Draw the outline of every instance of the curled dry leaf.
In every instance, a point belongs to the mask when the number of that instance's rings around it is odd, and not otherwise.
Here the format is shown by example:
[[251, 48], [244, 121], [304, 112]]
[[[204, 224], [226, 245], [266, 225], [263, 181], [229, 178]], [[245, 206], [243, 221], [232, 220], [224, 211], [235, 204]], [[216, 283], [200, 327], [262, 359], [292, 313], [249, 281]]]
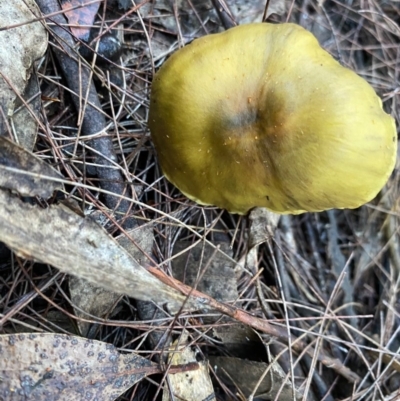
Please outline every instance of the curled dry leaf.
[[[16, 191], [20, 194], [26, 196], [40, 196], [47, 199], [52, 195], [55, 190], [61, 187], [60, 183], [53, 180], [63, 178], [57, 171], [34, 155], [15, 143], [5, 138], [0, 136], [0, 187]], [[29, 175], [24, 173], [29, 171]]]
[[[260, 20], [265, 8], [266, 4], [266, 0], [255, 0], [251, 1], [243, 0], [226, 0], [226, 4], [227, 3], [232, 13], [235, 17], [235, 19], [239, 24], [243, 24], [255, 22], [261, 22]], [[270, 1], [266, 16], [267, 17], [273, 14], [284, 15], [291, 1], [292, 0], [276, 0]]]
[[100, 401], [113, 400], [145, 376], [159, 372], [159, 368], [148, 360], [135, 354], [120, 354], [113, 345], [98, 341], [73, 336], [49, 333], [35, 334], [6, 335], [0, 336], [0, 357], [2, 362], [0, 366], [0, 399], [10, 401], [23, 401], [28, 400], [45, 401], [95, 400]]
[[258, 269], [258, 247], [273, 237], [276, 228], [282, 215], [280, 215], [261, 207], [257, 207], [252, 210], [249, 215], [250, 229], [247, 252], [239, 261], [236, 268], [238, 270], [247, 268], [247, 269], [255, 273]]
[[[137, 299], [152, 301], [160, 303], [168, 303], [169, 307], [179, 309], [186, 300], [186, 297], [162, 283], [134, 260], [120, 245], [92, 220], [83, 218], [72, 211], [61, 205], [53, 205], [46, 209], [42, 209], [35, 205], [28, 204], [4, 191], [0, 191], [0, 239], [19, 255], [23, 257], [50, 264], [64, 272], [83, 278], [94, 284], [115, 292], [127, 295]], [[189, 300], [185, 305], [190, 308], [196, 308], [196, 303]]]
[[[3, 111], [0, 115], [0, 135], [6, 131], [7, 125], [13, 125], [15, 129], [13, 133], [20, 144], [28, 149], [32, 149], [36, 136], [37, 124], [35, 119], [31, 117], [32, 103], [28, 104], [30, 111], [24, 108], [14, 115], [19, 101], [19, 96], [23, 97], [27, 85], [31, 75], [34, 61], [42, 56], [47, 48], [47, 34], [43, 24], [39, 21], [32, 23], [27, 23], [41, 14], [40, 13], [34, 0], [15, 0], [10, 2], [6, 1], [0, 2], [0, 43], [0, 107]], [[6, 27], [20, 24], [14, 28]], [[24, 113], [25, 117], [21, 117], [20, 113]], [[32, 98], [37, 100], [37, 95]], [[7, 123], [4, 118], [9, 119]], [[11, 119], [13, 124], [9, 124]]]
[[93, 25], [95, 17], [100, 5], [100, 1], [94, 3], [90, 0], [65, 0], [61, 2], [64, 13], [67, 18], [69, 22], [71, 31], [75, 37], [85, 41], [89, 40], [90, 30], [90, 26]]

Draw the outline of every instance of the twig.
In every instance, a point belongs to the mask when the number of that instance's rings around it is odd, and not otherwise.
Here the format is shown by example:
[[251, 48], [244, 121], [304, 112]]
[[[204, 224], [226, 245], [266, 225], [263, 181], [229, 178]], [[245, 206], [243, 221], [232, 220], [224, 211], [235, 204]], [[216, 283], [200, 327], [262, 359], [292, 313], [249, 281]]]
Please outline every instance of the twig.
[[268, 8], [269, 8], [270, 0], [267, 0], [266, 3], [264, 10], [264, 12], [262, 18], [262, 22], [265, 22], [267, 18]]
[[[53, 15], [46, 20], [55, 24], [48, 28], [53, 38], [53, 42], [59, 45], [52, 48], [59, 63], [72, 94], [72, 99], [78, 112], [82, 112], [82, 103], [84, 103], [84, 114], [82, 118], [82, 134], [89, 136], [105, 131], [106, 123], [105, 116], [101, 113], [102, 107], [98, 97], [97, 92], [91, 78], [90, 68], [83, 63], [78, 62], [77, 54], [74, 48], [76, 44], [70, 31], [66, 28], [67, 24], [64, 16], [60, 12], [60, 7], [57, 0], [37, 0], [37, 4], [44, 15]], [[130, 202], [119, 199], [118, 195], [128, 195], [129, 190], [125, 183], [120, 170], [115, 168], [117, 160], [111, 137], [105, 135], [89, 141], [89, 145], [93, 150], [94, 163], [97, 165], [96, 170], [100, 183], [101, 188], [116, 194], [118, 196], [105, 195], [105, 205], [124, 216], [129, 210]], [[132, 218], [124, 222], [125, 228], [132, 228], [136, 224]]]
[[[286, 329], [278, 327], [272, 325], [266, 320], [255, 317], [240, 309], [230, 305], [219, 302], [209, 296], [194, 289], [167, 275], [162, 271], [153, 267], [148, 267], [148, 270], [162, 282], [181, 292], [183, 294], [195, 298], [197, 303], [202, 304], [208, 309], [214, 309], [223, 314], [272, 336], [276, 337], [283, 342], [287, 343], [288, 339], [288, 335]], [[357, 384], [360, 380], [359, 376], [341, 363], [342, 362], [327, 355], [321, 350], [316, 357], [318, 361], [328, 367], [333, 369], [344, 377], [349, 381]], [[309, 355], [314, 356], [314, 350], [301, 340], [292, 335], [292, 346], [295, 351], [299, 352], [308, 347], [307, 352]]]
[[212, 0], [213, 5], [217, 13], [219, 18], [225, 29], [229, 29], [237, 25], [237, 24], [231, 12], [228, 7], [228, 6], [224, 0]]

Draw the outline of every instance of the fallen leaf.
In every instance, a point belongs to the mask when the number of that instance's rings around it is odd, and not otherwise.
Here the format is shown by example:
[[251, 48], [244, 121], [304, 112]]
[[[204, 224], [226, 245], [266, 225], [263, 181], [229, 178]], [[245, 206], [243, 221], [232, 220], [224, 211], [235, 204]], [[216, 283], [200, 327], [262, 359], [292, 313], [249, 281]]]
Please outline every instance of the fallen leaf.
[[113, 345], [106, 343], [69, 335], [46, 333], [30, 334], [6, 335], [0, 336], [0, 357], [2, 362], [0, 366], [0, 399], [10, 401], [24, 401], [28, 400], [43, 401], [55, 401], [86, 400], [109, 401], [115, 399], [137, 382], [147, 375], [160, 372], [158, 366], [144, 358], [133, 353], [127, 354], [120, 354]]
[[215, 337], [217, 337], [222, 343], [225, 350], [229, 352], [230, 355], [240, 358], [256, 361], [267, 361], [267, 354], [265, 346], [256, 333], [251, 327], [236, 323], [235, 321], [225, 319], [222, 321], [230, 324], [228, 325], [216, 325], [212, 331]]
[[[62, 271], [85, 279], [96, 285], [121, 294], [125, 294], [134, 298], [162, 303], [168, 303], [170, 307], [179, 309], [186, 300], [185, 296], [161, 282], [140, 265], [102, 228], [89, 218], [84, 218], [62, 205], [52, 205], [45, 209], [38, 206], [26, 203], [5, 191], [0, 191], [0, 240], [20, 256], [28, 259], [32, 259], [52, 265]], [[188, 308], [199, 308], [194, 301], [189, 300], [186, 304]]]
[[[237, 23], [242, 24], [257, 22], [261, 22], [261, 18], [263, 15], [266, 3], [266, 0], [255, 0], [251, 1], [245, 0], [225, 0], [228, 6]], [[292, 0], [274, 0], [270, 1], [267, 13], [266, 18], [273, 14], [284, 15], [288, 7]]]
[[174, 277], [186, 284], [210, 296], [219, 301], [228, 302], [233, 302], [239, 297], [234, 269], [235, 264], [232, 260], [232, 251], [227, 243], [219, 242], [215, 242], [215, 246], [219, 246], [219, 251], [207, 243], [200, 242], [193, 247], [191, 241], [177, 241], [173, 250], [175, 257], [172, 262], [172, 266]]
[[258, 269], [258, 247], [273, 237], [281, 216], [264, 208], [258, 207], [252, 210], [249, 215], [250, 229], [247, 250], [246, 254], [238, 261], [236, 268], [238, 270], [243, 269], [241, 270], [247, 269], [254, 273], [256, 273]]
[[[122, 294], [107, 290], [102, 287], [96, 286], [90, 283], [86, 280], [78, 277], [71, 277], [69, 281], [69, 287], [72, 301], [75, 310], [75, 314], [80, 317], [87, 318], [89, 314], [93, 316], [103, 317], [109, 314]], [[154, 238], [152, 225], [144, 225], [128, 231], [127, 234], [123, 234], [116, 238], [117, 242], [141, 265], [147, 262], [142, 250], [146, 253], [151, 254]], [[81, 335], [86, 336], [91, 324], [81, 320], [77, 320]]]
[[[193, 401], [216, 401], [213, 387], [209, 373], [208, 365], [204, 362], [199, 364], [199, 369], [187, 372], [178, 373], [173, 375], [168, 374], [163, 394], [162, 401], [178, 400]], [[170, 348], [171, 353], [168, 360], [171, 365], [185, 365], [196, 362], [196, 357], [194, 352], [187, 343], [187, 335], [183, 334]], [[173, 397], [169, 397], [172, 392]]]
[[[61, 184], [53, 180], [62, 178], [60, 174], [48, 164], [43, 161], [17, 144], [5, 138], [0, 136], [0, 187], [16, 191], [20, 194], [26, 196], [40, 196], [46, 199], [50, 197], [56, 189], [61, 188]], [[23, 173], [26, 171], [29, 172], [29, 175]]]
[[[0, 136], [7, 131], [8, 127], [14, 127], [12, 132], [16, 140], [24, 147], [31, 150], [36, 140], [37, 128], [37, 118], [32, 118], [33, 110], [37, 108], [35, 101], [40, 103], [40, 96], [34, 96], [31, 100], [32, 93], [25, 93], [29, 81], [32, 74], [34, 61], [43, 56], [47, 48], [47, 34], [42, 22], [28, 22], [40, 15], [39, 10], [34, 0], [0, 1], [0, 59], [0, 107], [2, 111], [0, 115]], [[22, 104], [19, 98], [25, 95], [28, 100], [29, 111], [23, 105], [17, 114], [16, 108]], [[39, 95], [38, 86], [30, 86], [30, 90]], [[14, 25], [19, 25], [13, 28], [6, 28]]]
[[[293, 397], [291, 382], [281, 368], [278, 363], [266, 364], [268, 363], [252, 361], [230, 357], [210, 357], [210, 363], [218, 375], [223, 381], [232, 385], [243, 394], [246, 398], [251, 395], [254, 389], [257, 388], [255, 395], [258, 399], [271, 400], [290, 401], [301, 398], [301, 395], [296, 389]], [[258, 382], [263, 377], [262, 381], [258, 386]], [[268, 372], [265, 373], [268, 368]]]
[[67, 19], [70, 25], [70, 29], [74, 36], [79, 39], [86, 41], [89, 39], [91, 26], [94, 24], [95, 17], [100, 5], [100, 0], [94, 3], [93, 4], [93, 0], [66, 0], [62, 2], [62, 8]]

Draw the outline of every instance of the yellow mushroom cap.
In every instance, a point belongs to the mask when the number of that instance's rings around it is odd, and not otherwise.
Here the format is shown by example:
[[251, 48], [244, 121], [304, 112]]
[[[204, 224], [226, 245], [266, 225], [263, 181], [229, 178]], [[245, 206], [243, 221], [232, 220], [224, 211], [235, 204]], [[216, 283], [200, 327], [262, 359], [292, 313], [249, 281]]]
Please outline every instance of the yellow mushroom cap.
[[171, 56], [155, 76], [153, 82], [148, 122], [161, 167], [166, 177], [188, 197], [202, 204], [215, 205], [234, 213], [245, 213], [253, 207], [264, 207], [279, 213], [299, 213], [307, 211], [320, 211], [335, 208], [355, 208], [371, 200], [384, 185], [394, 168], [397, 145], [397, 138], [394, 119], [383, 111], [381, 102], [371, 86], [354, 72], [342, 66], [320, 46], [314, 35], [297, 25], [288, 23], [279, 25], [256, 23], [233, 28], [225, 32], [206, 36], [196, 40]]

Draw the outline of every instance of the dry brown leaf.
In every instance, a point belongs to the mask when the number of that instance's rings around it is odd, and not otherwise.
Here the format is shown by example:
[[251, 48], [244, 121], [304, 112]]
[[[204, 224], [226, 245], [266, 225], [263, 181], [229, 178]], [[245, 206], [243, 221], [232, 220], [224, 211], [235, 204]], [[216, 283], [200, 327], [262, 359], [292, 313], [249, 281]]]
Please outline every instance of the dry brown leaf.
[[[185, 301], [186, 297], [162, 283], [134, 260], [122, 247], [99, 226], [89, 218], [83, 218], [62, 205], [53, 205], [45, 209], [23, 202], [19, 198], [4, 191], [0, 191], [0, 240], [5, 243], [20, 256], [53, 265], [62, 271], [85, 279], [96, 285], [121, 294], [125, 294], [134, 298], [162, 303], [168, 303], [171, 308], [178, 310]], [[196, 309], [197, 305], [190, 300], [186, 303], [187, 307]]]
[[[151, 18], [157, 25], [161, 26], [169, 33], [177, 34], [180, 30], [185, 33], [192, 31], [195, 24], [196, 15], [193, 12], [193, 8], [190, 3], [185, 0], [176, 0], [172, 2], [168, 0], [158, 0], [154, 2], [147, 2], [140, 7], [138, 12], [140, 13], [143, 19]], [[202, 11], [202, 15], [209, 8], [207, 3], [202, 4], [201, 2], [197, 2], [196, 7], [197, 12]], [[177, 18], [177, 15], [185, 15], [185, 18]]]
[[90, 327], [96, 328], [97, 324], [94, 325], [82, 319], [91, 319], [94, 317], [98, 317], [103, 319], [109, 317], [121, 296], [120, 294], [92, 284], [88, 281], [79, 277], [71, 276], [68, 282], [72, 305], [74, 309], [74, 313], [77, 317], [82, 318], [77, 320], [80, 335], [91, 338], [92, 336], [91, 332], [89, 332]]
[[[251, 1], [245, 0], [225, 0], [229, 7], [235, 19], [238, 24], [243, 24], [255, 22], [261, 22], [261, 18], [263, 15], [266, 2], [265, 0], [255, 0]], [[273, 14], [284, 15], [288, 8], [288, 4], [293, 0], [272, 0], [270, 2], [266, 16], [267, 17]]]
[[277, 214], [266, 209], [257, 207], [252, 210], [249, 216], [250, 228], [247, 252], [239, 261], [236, 268], [237, 270], [242, 269], [247, 269], [254, 273], [256, 273], [258, 269], [258, 247], [272, 237], [282, 215]]
[[215, 246], [219, 246], [220, 252], [216, 252], [214, 247], [206, 243], [202, 242], [193, 247], [191, 241], [178, 241], [174, 247], [174, 255], [179, 255], [174, 258], [172, 262], [174, 277], [197, 290], [209, 295], [218, 301], [229, 302], [233, 302], [238, 298], [237, 285], [234, 270], [234, 263], [231, 258], [232, 252], [228, 244], [220, 242], [215, 242]]
[[290, 381], [280, 367], [276, 362], [269, 366], [268, 363], [252, 361], [230, 357], [210, 357], [210, 363], [220, 378], [231, 385], [232, 385], [248, 398], [257, 386], [260, 379], [268, 368], [269, 372], [264, 377], [257, 389], [255, 396], [260, 399], [271, 400], [279, 399], [281, 401], [291, 401], [294, 399], [299, 399], [302, 397], [296, 390], [293, 398], [292, 386]]
[[[212, 383], [209, 374], [209, 370], [206, 363], [199, 363], [200, 369], [192, 371], [174, 374], [175, 375], [168, 374], [163, 394], [162, 401], [178, 400], [193, 401], [203, 401], [205, 400], [212, 401], [216, 400]], [[185, 365], [196, 361], [195, 353], [187, 343], [187, 335], [183, 334], [180, 338], [174, 342], [170, 349], [171, 353], [168, 362], [173, 365]], [[172, 392], [173, 397], [169, 397]]]
[[[69, 281], [69, 288], [76, 315], [83, 318], [88, 317], [87, 313], [93, 316], [103, 317], [109, 314], [112, 310], [111, 308], [116, 304], [121, 295], [112, 291], [93, 285], [86, 280], [76, 277], [72, 277]], [[154, 238], [152, 225], [145, 225], [128, 231], [127, 235], [123, 234], [116, 238], [117, 242], [140, 264], [142, 265], [147, 262], [142, 250], [147, 254], [151, 254]], [[78, 323], [81, 335], [86, 336], [91, 323], [79, 320]], [[86, 313], [80, 312], [85, 311]]]
[[43, 333], [41, 334], [29, 334], [7, 335], [0, 336], [0, 357], [2, 362], [0, 366], [0, 399], [10, 401], [24, 401], [28, 400], [43, 401], [54, 401], [87, 400], [108, 401], [113, 400], [144, 377], [159, 370], [157, 366], [149, 361], [135, 354], [120, 354], [113, 345], [98, 341], [90, 340], [84, 338], [59, 334]]
[[62, 7], [70, 25], [70, 29], [74, 36], [82, 40], [88, 41], [90, 32], [90, 26], [94, 24], [95, 17], [100, 5], [100, 1], [94, 3], [90, 0], [63, 0], [62, 3]]
[[[18, 113], [18, 119], [15, 114], [19, 99], [17, 95], [23, 96], [32, 71], [34, 61], [41, 57], [47, 49], [47, 34], [43, 25], [40, 21], [32, 23], [25, 23], [37, 17], [40, 13], [34, 0], [0, 1], [0, 26], [4, 30], [0, 30], [0, 107], [2, 111], [0, 115], [0, 135], [7, 131], [7, 125], [13, 128], [13, 134], [18, 142], [24, 147], [30, 150], [32, 149], [36, 139], [37, 123], [28, 110], [24, 107]], [[22, 24], [14, 28], [5, 29], [3, 28], [17, 24]], [[30, 109], [35, 108], [29, 105]]]
[[[53, 180], [62, 178], [58, 172], [46, 163], [20, 146], [0, 135], [0, 187], [13, 190], [24, 196], [39, 196], [46, 199], [50, 197], [56, 189], [62, 188], [60, 184]], [[24, 171], [29, 171], [29, 175], [23, 174]]]
[[248, 359], [258, 361], [267, 361], [267, 353], [264, 345], [259, 336], [251, 327], [236, 323], [232, 320], [225, 319], [224, 321], [229, 322], [229, 325], [217, 325], [212, 331], [215, 337], [216, 337], [222, 341], [224, 349], [228, 351], [230, 355], [240, 358]]

